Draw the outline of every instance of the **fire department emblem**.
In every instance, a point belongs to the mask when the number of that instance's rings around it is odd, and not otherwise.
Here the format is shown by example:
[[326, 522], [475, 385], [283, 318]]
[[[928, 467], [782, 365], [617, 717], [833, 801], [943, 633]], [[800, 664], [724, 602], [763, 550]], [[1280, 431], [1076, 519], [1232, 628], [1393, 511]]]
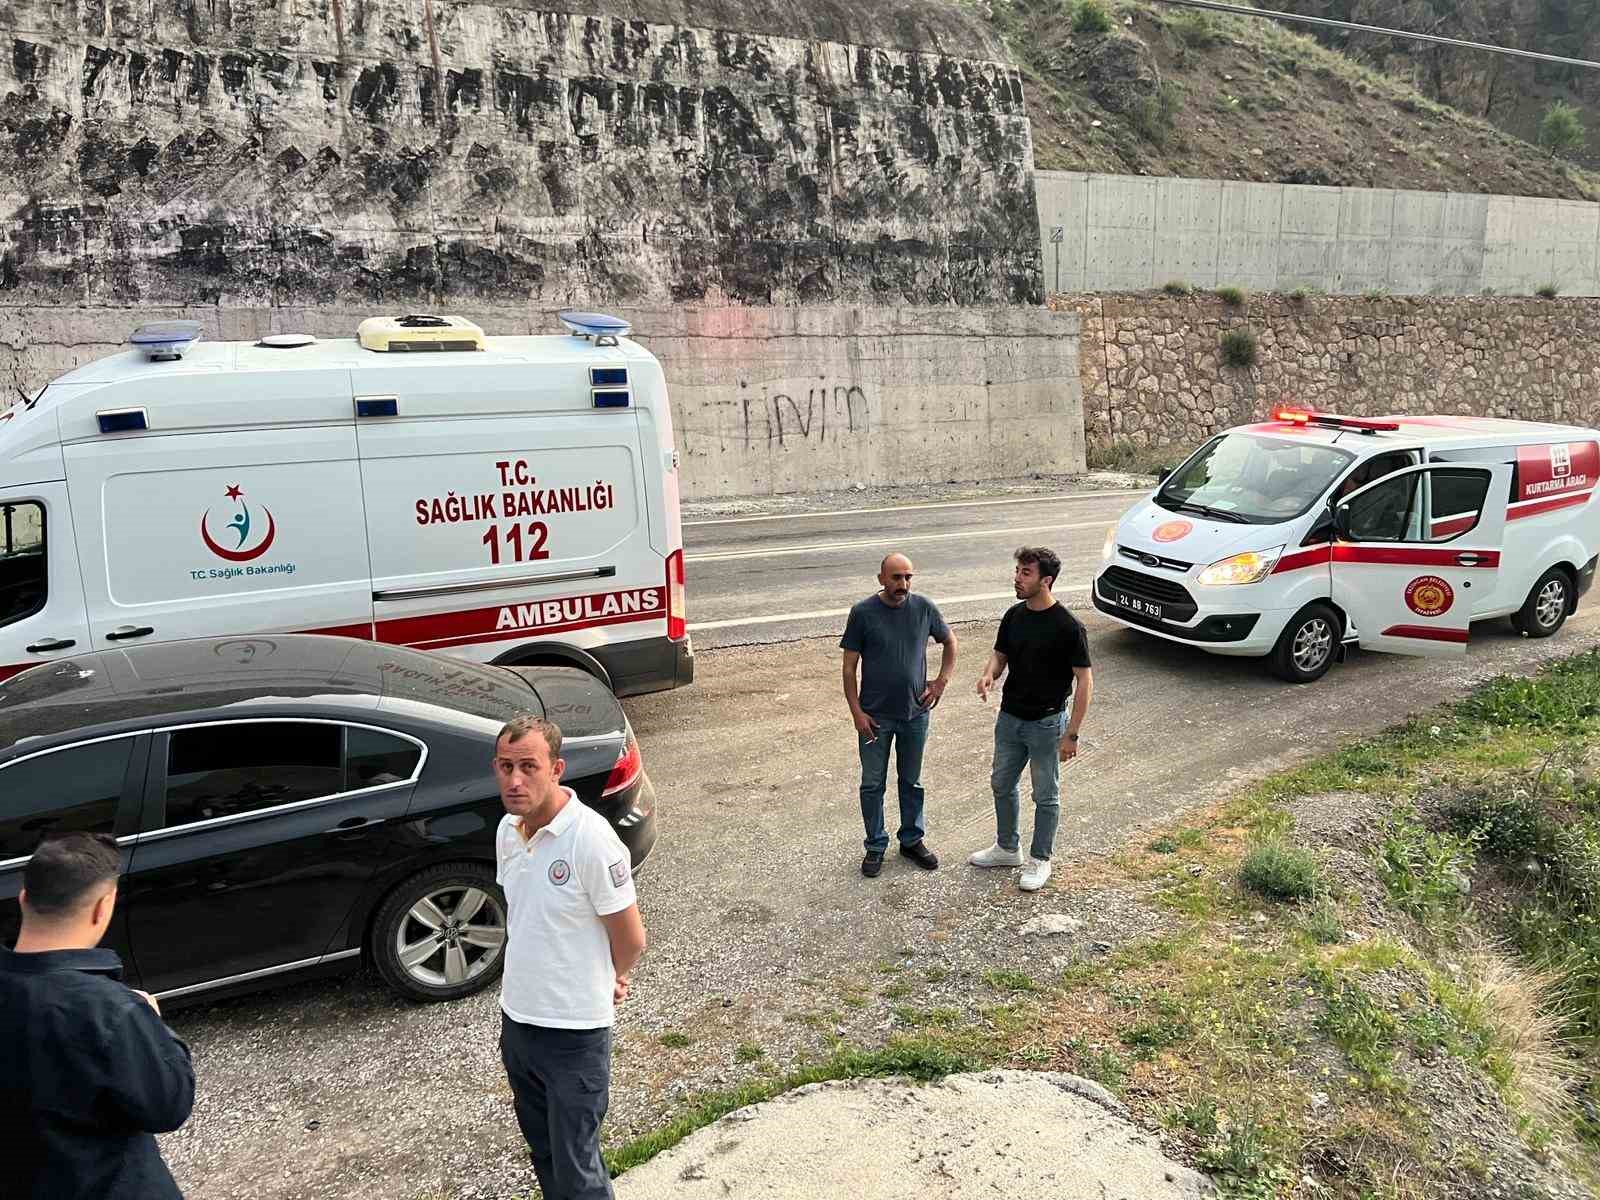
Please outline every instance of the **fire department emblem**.
[[556, 859], [549, 868], [548, 876], [551, 883], [557, 886], [565, 885], [571, 877], [570, 866], [565, 859]]
[[238, 508], [214, 538], [211, 527], [211, 509], [207, 508], [201, 517], [200, 532], [204, 544], [216, 556], [229, 562], [248, 562], [260, 557], [269, 549], [275, 538], [275, 522], [270, 511], [264, 507], [260, 511], [266, 521], [265, 531], [260, 531], [239, 485], [229, 485], [225, 493], [227, 499], [236, 503]]
[[1161, 543], [1168, 543], [1177, 541], [1188, 535], [1193, 529], [1192, 522], [1180, 519], [1165, 522], [1155, 528], [1151, 535], [1154, 541]]
[[1454, 598], [1453, 588], [1445, 579], [1432, 575], [1425, 575], [1412, 580], [1406, 587], [1404, 595], [1407, 606], [1417, 615], [1430, 618], [1442, 615], [1451, 608]]

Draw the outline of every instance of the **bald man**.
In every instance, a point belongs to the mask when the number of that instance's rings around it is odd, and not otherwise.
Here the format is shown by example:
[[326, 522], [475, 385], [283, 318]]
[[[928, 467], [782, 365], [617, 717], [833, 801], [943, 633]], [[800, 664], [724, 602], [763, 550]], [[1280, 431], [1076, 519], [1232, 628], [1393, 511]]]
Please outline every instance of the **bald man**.
[[[937, 869], [938, 857], [924, 844], [924, 791], [919, 778], [929, 727], [929, 712], [941, 699], [955, 666], [957, 641], [933, 602], [912, 593], [913, 565], [907, 556], [893, 552], [882, 560], [878, 576], [880, 590], [852, 607], [840, 645], [843, 651], [843, 690], [857, 735], [862, 772], [860, 798], [865, 834], [862, 873], [869, 878], [880, 875], [888, 843], [883, 810], [890, 751], [895, 749], [900, 819], [898, 838], [901, 855], [925, 870]], [[927, 646], [930, 638], [942, 646], [941, 664], [935, 680], [927, 680]]]

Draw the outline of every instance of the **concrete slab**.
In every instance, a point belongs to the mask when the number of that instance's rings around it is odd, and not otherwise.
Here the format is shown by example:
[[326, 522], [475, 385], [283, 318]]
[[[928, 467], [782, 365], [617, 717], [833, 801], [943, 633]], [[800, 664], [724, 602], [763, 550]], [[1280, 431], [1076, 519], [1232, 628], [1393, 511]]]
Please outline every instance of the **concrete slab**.
[[[1086, 173], [1038, 172], [1035, 177], [1044, 278], [1048, 290], [1059, 293], [1084, 290], [1089, 177]], [[1056, 228], [1061, 230], [1061, 242], [1053, 241]]]
[[811, 1085], [728, 1116], [614, 1181], [617, 1200], [720, 1200], [728, 1196], [762, 1200], [855, 1196], [883, 1200], [986, 1200], [997, 1195], [1048, 1197], [1052, 1200], [1190, 1200], [1215, 1194], [1209, 1179], [1163, 1156], [1156, 1137], [1136, 1129], [1121, 1106], [1099, 1085], [1065, 1074], [996, 1071], [953, 1076], [933, 1086], [874, 1080]]

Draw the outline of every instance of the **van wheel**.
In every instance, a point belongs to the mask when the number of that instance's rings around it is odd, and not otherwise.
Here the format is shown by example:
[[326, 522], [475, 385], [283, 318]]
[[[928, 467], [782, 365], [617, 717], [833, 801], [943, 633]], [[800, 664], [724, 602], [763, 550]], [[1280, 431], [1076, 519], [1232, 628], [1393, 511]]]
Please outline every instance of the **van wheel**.
[[1331, 666], [1341, 635], [1341, 624], [1337, 613], [1328, 605], [1312, 604], [1299, 612], [1284, 629], [1268, 660], [1272, 671], [1286, 681], [1299, 684], [1310, 683], [1322, 677]]
[[1531, 638], [1542, 638], [1550, 636], [1560, 629], [1570, 612], [1573, 594], [1571, 579], [1563, 569], [1555, 567], [1547, 571], [1534, 585], [1520, 610], [1511, 617], [1513, 626], [1524, 635]]
[[385, 982], [407, 998], [424, 1001], [452, 1000], [475, 993], [499, 978], [503, 967], [507, 929], [507, 904], [490, 868], [473, 862], [438, 865], [409, 878], [393, 891], [380, 908], [373, 924], [370, 947], [373, 962]]

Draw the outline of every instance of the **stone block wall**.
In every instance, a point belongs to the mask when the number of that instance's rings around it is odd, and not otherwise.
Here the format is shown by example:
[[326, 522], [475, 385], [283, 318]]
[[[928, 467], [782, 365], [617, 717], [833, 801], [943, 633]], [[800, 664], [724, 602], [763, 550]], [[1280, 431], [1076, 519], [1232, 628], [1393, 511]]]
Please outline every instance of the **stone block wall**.
[[[1210, 294], [1179, 297], [1159, 294], [1051, 297], [1051, 307], [1078, 314], [1082, 322], [1080, 359], [1087, 442], [1092, 452], [1122, 443], [1140, 447], [1191, 448], [1219, 430], [1264, 417], [1278, 403], [1300, 404], [1352, 415], [1407, 413], [1471, 414], [1600, 426], [1600, 305], [1591, 299], [1474, 297], [1255, 296], [1236, 309]], [[1257, 341], [1257, 363], [1247, 369], [1224, 364], [1221, 339], [1233, 329], [1249, 329]]]

